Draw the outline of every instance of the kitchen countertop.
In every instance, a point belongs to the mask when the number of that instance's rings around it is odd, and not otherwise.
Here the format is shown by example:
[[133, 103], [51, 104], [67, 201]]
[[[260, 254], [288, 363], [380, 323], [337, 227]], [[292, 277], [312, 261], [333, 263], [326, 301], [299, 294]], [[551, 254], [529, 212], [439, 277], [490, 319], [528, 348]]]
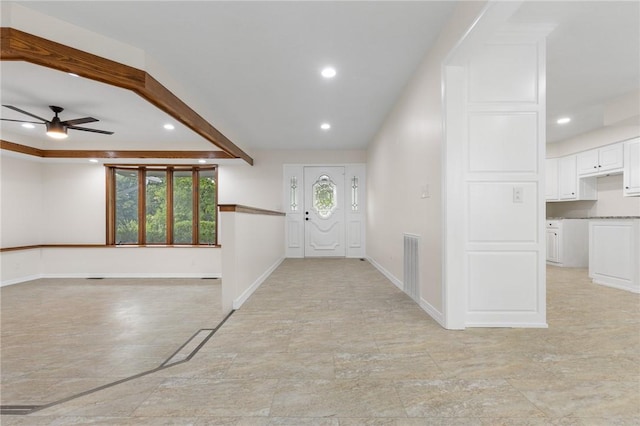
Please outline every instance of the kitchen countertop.
[[596, 216], [594, 217], [574, 217], [576, 218], [570, 217], [572, 218], [564, 217], [549, 217], [545, 219], [547, 220], [554, 220], [575, 219], [591, 220], [612, 219], [640, 219], [640, 216]]

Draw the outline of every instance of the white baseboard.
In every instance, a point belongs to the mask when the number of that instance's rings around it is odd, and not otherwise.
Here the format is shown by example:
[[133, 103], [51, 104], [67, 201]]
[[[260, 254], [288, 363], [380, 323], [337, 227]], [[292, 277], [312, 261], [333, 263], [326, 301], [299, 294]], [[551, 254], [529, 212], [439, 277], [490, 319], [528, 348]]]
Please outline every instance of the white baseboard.
[[17, 284], [38, 279], [46, 278], [67, 279], [114, 278], [134, 279], [137, 278], [159, 278], [157, 279], [170, 278], [201, 279], [206, 278], [220, 278], [222, 277], [221, 273], [209, 273], [205, 274], [201, 273], [71, 273], [67, 274], [44, 274], [32, 275], [3, 281], [0, 283], [0, 287]]
[[440, 325], [444, 328], [446, 328], [445, 321], [443, 313], [438, 310], [432, 305], [424, 299], [420, 297], [420, 307]]
[[237, 298], [233, 302], [233, 309], [235, 310], [240, 308], [257, 289], [285, 259], [284, 257], [279, 259], [261, 275]]
[[395, 286], [404, 291], [404, 286], [402, 281], [398, 279], [381, 265], [372, 258], [367, 256], [367, 260], [380, 272], [395, 285]]
[[465, 327], [470, 328], [548, 328], [548, 324], [546, 322], [540, 323], [500, 322], [492, 323], [472, 322], [465, 323]]
[[34, 280], [41, 278], [41, 275], [28, 275], [30, 276], [26, 276], [7, 280], [0, 282], [0, 287], [2, 287], [21, 283]]
[[592, 279], [592, 283], [596, 284], [626, 291], [634, 293], [640, 293], [640, 289], [635, 289], [625, 285], [622, 285], [610, 282], [605, 282], [601, 280], [596, 279]]
[[77, 273], [75, 274], [43, 274], [40, 278], [80, 278], [84, 279], [93, 278], [121, 278], [125, 279], [129, 278], [133, 279], [138, 278], [181, 278], [190, 279], [213, 278], [221, 278], [221, 273], [213, 273], [209, 274], [197, 273]]

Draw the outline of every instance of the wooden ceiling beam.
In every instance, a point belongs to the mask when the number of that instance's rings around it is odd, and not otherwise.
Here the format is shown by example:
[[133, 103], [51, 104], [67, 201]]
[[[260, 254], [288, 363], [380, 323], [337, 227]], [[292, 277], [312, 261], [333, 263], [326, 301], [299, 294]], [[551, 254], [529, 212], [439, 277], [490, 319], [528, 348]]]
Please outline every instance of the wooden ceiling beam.
[[6, 150], [43, 158], [81, 158], [112, 159], [198, 159], [229, 159], [234, 157], [223, 151], [169, 151], [165, 150], [161, 151], [141, 150], [45, 150], [27, 146], [3, 140], [0, 140], [0, 149]]
[[171, 116], [234, 158], [241, 158], [253, 166], [253, 159], [164, 86], [145, 71], [86, 52], [9, 27], [1, 27], [0, 32], [0, 60], [24, 61], [61, 71], [73, 73], [83, 77], [132, 91]]

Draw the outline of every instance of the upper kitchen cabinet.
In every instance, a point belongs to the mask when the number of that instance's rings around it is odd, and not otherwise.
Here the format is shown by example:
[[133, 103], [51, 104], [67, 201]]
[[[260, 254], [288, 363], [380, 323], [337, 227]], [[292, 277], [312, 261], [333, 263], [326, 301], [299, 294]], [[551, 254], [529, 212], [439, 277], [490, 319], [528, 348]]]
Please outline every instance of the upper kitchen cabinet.
[[640, 196], [640, 138], [636, 138], [626, 142], [624, 145], [624, 161], [623, 184], [623, 196]]
[[558, 164], [559, 200], [569, 200], [578, 198], [578, 180], [576, 174], [576, 156], [567, 156], [559, 159]]
[[615, 144], [583, 152], [577, 155], [577, 174], [580, 176], [598, 176], [621, 172], [623, 167], [623, 143]]
[[546, 164], [546, 180], [545, 184], [546, 190], [546, 201], [564, 201], [593, 200], [597, 200], [596, 179], [592, 178], [579, 179], [576, 170], [577, 155], [571, 155], [554, 159], [547, 159]]
[[558, 191], [558, 158], [552, 158], [550, 159], [546, 159], [545, 164], [546, 169], [545, 176], [546, 176], [545, 183], [545, 197], [547, 201], [552, 200], [559, 200]]

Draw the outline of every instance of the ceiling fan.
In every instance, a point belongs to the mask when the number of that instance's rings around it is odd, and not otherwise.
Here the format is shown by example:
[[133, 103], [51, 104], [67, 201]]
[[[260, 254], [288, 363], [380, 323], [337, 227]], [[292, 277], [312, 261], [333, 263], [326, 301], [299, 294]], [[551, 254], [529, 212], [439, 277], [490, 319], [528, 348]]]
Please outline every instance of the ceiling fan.
[[2, 118], [0, 120], [24, 123], [45, 124], [47, 129], [46, 134], [52, 138], [63, 139], [67, 137], [67, 129], [84, 131], [103, 134], [112, 135], [114, 132], [83, 127], [79, 127], [76, 125], [87, 123], [100, 121], [92, 117], [87, 117], [61, 121], [58, 116], [64, 109], [58, 106], [48, 106], [56, 114], [50, 121], [43, 118], [23, 110], [11, 105], [2, 105], [5, 107], [37, 119], [42, 121], [37, 122], [33, 121], [6, 119]]

